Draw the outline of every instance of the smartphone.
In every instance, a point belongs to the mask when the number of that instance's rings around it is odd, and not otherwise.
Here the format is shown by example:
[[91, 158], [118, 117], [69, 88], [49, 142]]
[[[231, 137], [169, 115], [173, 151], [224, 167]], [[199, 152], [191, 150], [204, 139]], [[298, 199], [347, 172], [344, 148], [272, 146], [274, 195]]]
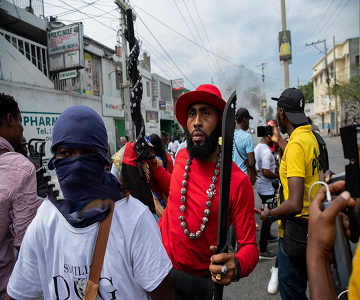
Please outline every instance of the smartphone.
[[270, 126], [258, 126], [257, 129], [257, 136], [260, 137], [267, 137], [268, 135], [272, 136], [272, 127]]

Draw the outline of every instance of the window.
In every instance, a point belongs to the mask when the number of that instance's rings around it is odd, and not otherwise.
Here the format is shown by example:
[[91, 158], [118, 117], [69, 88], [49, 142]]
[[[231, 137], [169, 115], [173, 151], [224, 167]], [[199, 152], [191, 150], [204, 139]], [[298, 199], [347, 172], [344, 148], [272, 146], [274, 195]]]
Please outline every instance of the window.
[[315, 80], [315, 88], [318, 84], [318, 81], [316, 77]]
[[321, 73], [320, 78], [320, 84], [322, 84], [323, 80], [322, 82], [323, 74], [324, 73]]
[[332, 67], [331, 65], [330, 74], [331, 78], [333, 78], [334, 74], [333, 75], [334, 69], [333, 65]]
[[147, 97], [150, 97], [150, 82], [148, 81], [146, 81], [146, 91]]
[[321, 104], [323, 104], [323, 96], [321, 96]]
[[161, 100], [169, 101], [173, 100], [171, 98], [171, 86], [169, 85], [163, 84], [165, 83], [160, 82], [160, 94]]
[[116, 89], [119, 90], [120, 90], [120, 87], [122, 83], [122, 72], [118, 72], [116, 69], [115, 73], [116, 81]]
[[318, 97], [316, 97], [315, 100], [315, 105], [318, 105]]

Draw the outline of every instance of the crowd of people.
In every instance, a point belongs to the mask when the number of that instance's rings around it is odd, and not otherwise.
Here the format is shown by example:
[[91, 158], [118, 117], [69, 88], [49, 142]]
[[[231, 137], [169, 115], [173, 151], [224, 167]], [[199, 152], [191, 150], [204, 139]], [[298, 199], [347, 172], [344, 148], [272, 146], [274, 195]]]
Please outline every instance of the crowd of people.
[[[260, 259], [276, 259], [267, 291], [273, 295], [279, 290], [282, 299], [307, 299], [306, 290], [309, 284], [311, 299], [336, 299], [335, 289], [329, 274], [335, 232], [333, 219], [346, 207], [355, 207], [355, 201], [348, 192], [342, 192], [345, 186], [344, 180], [328, 185], [335, 198], [325, 212], [321, 206], [327, 195], [325, 187], [313, 186], [324, 173], [319, 144], [304, 113], [305, 99], [301, 91], [294, 88], [286, 89], [277, 99], [276, 120], [269, 122], [273, 133], [263, 137], [256, 147], [248, 130], [251, 117], [247, 108], [239, 108], [235, 115], [232, 170], [230, 187], [221, 186], [220, 178], [222, 154], [219, 140], [221, 136], [223, 113], [226, 103], [217, 87], [208, 83], [180, 96], [176, 103], [175, 114], [185, 133], [179, 142], [174, 135], [165, 152], [163, 137], [153, 134], [146, 138], [154, 158], [139, 162], [133, 143], [121, 138], [121, 149], [109, 159], [108, 152], [108, 134], [100, 115], [87, 106], [73, 106], [62, 112], [55, 124], [52, 133], [52, 157], [48, 163], [48, 169], [55, 170], [64, 199], [58, 199], [50, 192], [46, 198], [37, 195], [36, 171], [34, 165], [21, 153], [23, 127], [20, 110], [14, 97], [0, 93], [0, 254], [0, 299], [34, 299], [41, 296], [45, 299], [201, 299], [212, 299], [215, 285], [228, 285], [250, 275]], [[217, 253], [220, 194], [222, 187], [230, 190], [227, 226], [233, 226], [236, 239], [235, 251]], [[360, 299], [359, 254], [354, 258], [354, 270], [349, 282], [349, 299]], [[255, 199], [253, 186], [255, 182], [262, 204], [260, 240], [256, 242]], [[278, 254], [268, 251], [268, 243], [278, 241]], [[270, 227], [278, 220], [279, 236], [270, 235]], [[104, 231], [108, 235], [101, 255], [98, 250]], [[344, 215], [343, 222], [345, 235], [350, 236], [348, 220]], [[20, 251], [16, 262], [14, 248]], [[88, 298], [92, 292], [95, 298]]]

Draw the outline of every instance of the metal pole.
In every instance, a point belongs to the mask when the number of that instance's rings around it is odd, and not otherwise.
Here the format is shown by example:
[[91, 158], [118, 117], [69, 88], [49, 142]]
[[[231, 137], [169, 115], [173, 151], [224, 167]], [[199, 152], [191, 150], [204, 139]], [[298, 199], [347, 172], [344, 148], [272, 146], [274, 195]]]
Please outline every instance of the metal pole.
[[266, 122], [265, 115], [266, 117], [266, 104], [265, 87], [265, 83], [264, 66], [266, 64], [262, 63], [262, 74], [263, 90], [263, 101], [262, 99], [263, 105], [262, 103], [263, 109], [263, 114], [264, 122]]
[[[338, 96], [335, 95], [335, 135], [338, 135], [339, 128], [338, 123]], [[333, 53], [334, 57], [333, 68], [333, 72], [334, 82], [333, 86], [337, 85], [336, 84], [336, 56], [335, 49], [336, 51], [335, 40], [335, 36], [333, 36]], [[340, 124], [342, 124], [341, 119], [341, 113], [340, 116]]]
[[130, 96], [129, 98], [130, 93], [128, 89], [129, 89], [129, 82], [127, 78], [127, 74], [126, 61], [128, 54], [127, 44], [125, 36], [126, 22], [126, 13], [124, 9], [120, 9], [121, 13], [121, 20], [122, 42], [122, 72], [123, 82], [122, 95], [124, 103], [125, 109], [125, 129], [128, 134], [130, 140], [135, 139], [135, 136], [133, 134], [134, 130], [133, 123], [131, 118], [130, 103]]
[[[331, 100], [330, 83], [329, 72], [327, 60], [328, 59], [327, 55], [326, 40], [324, 39], [325, 57], [325, 64], [326, 76], [326, 80], [328, 88], [329, 104], [329, 123], [332, 123], [331, 116]], [[332, 128], [332, 125], [331, 126]]]
[[[288, 61], [283, 61], [284, 75], [284, 89], [290, 88], [289, 87], [289, 66]], [[281, 0], [281, 13], [282, 27], [282, 31], [285, 31], [286, 29], [286, 13], [285, 4], [285, 0]]]

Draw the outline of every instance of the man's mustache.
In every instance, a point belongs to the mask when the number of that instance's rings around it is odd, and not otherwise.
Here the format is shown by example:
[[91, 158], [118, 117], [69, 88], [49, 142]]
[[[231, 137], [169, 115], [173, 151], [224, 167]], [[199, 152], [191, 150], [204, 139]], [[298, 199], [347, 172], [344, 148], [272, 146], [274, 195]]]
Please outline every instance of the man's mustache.
[[194, 130], [191, 134], [190, 134], [192, 138], [194, 136], [192, 135], [196, 132], [200, 132], [201, 133], [206, 137], [207, 137], [206, 133], [201, 130], [202, 129], [197, 128], [195, 129]]

